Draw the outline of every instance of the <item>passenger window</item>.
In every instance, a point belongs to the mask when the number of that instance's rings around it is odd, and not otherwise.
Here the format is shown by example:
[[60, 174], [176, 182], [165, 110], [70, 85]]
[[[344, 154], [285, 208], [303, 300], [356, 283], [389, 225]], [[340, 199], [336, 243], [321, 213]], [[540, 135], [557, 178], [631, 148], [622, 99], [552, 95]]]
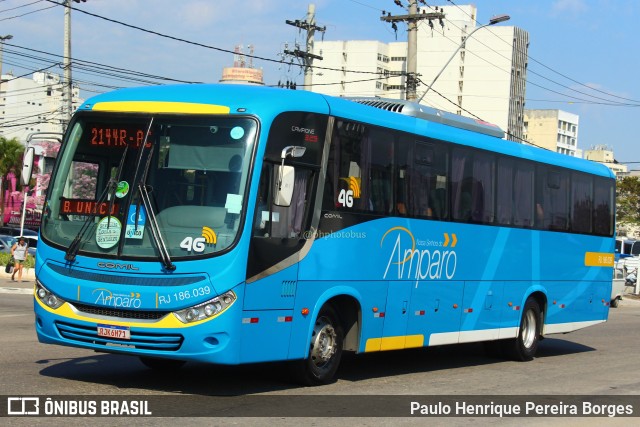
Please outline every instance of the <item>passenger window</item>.
[[539, 228], [547, 230], [555, 230], [564, 231], [568, 230], [569, 220], [569, 205], [568, 201], [569, 191], [569, 173], [545, 167], [539, 167], [537, 171], [536, 205], [537, 223]]
[[614, 190], [614, 180], [594, 179], [594, 217], [593, 221], [594, 225], [594, 232], [599, 235], [609, 236], [613, 235], [614, 225]]
[[391, 133], [375, 128], [365, 126], [359, 123], [338, 121], [334, 133], [328, 167], [324, 206], [325, 209], [337, 209], [356, 212], [366, 212], [380, 214], [389, 214], [393, 212], [392, 179], [393, 137]]
[[496, 161], [492, 155], [465, 149], [454, 149], [452, 156], [452, 195], [454, 220], [469, 221], [483, 223], [492, 223], [495, 217], [494, 204], [495, 198], [494, 194], [495, 188], [493, 175]]
[[572, 231], [582, 233], [590, 233], [592, 222], [593, 192], [592, 180], [589, 176], [582, 174], [574, 173], [572, 176], [572, 183], [571, 198], [572, 202], [571, 219], [571, 227]]

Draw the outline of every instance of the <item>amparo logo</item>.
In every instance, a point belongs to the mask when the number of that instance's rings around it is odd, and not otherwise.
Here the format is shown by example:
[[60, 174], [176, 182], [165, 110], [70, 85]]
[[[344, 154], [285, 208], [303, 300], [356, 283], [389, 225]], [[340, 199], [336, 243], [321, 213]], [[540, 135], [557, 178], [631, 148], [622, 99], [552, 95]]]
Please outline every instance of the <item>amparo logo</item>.
[[140, 293], [132, 292], [125, 294], [113, 294], [110, 290], [103, 288], [98, 288], [91, 293], [96, 297], [95, 304], [120, 308], [140, 308], [141, 304]]
[[444, 233], [442, 241], [429, 239], [421, 240], [414, 237], [411, 231], [404, 227], [397, 226], [390, 229], [382, 236], [380, 246], [384, 248], [383, 244], [388, 237], [393, 244], [383, 278], [411, 280], [428, 280], [453, 279], [455, 275], [457, 266], [457, 255], [454, 248], [457, 243], [457, 235]]

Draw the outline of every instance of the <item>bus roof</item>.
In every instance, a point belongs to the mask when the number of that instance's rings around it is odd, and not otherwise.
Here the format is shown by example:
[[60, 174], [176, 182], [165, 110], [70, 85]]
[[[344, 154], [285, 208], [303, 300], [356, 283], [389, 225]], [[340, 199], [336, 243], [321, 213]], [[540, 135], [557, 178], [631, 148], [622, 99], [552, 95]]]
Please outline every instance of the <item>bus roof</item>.
[[[346, 99], [310, 92], [251, 85], [225, 84], [193, 84], [144, 87], [123, 89], [95, 96], [89, 99], [80, 107], [78, 111], [110, 110], [104, 106], [118, 105], [109, 111], [134, 111], [141, 112], [140, 108], [147, 108], [146, 112], [167, 112], [167, 103], [216, 106], [231, 114], [254, 114], [266, 117], [274, 117], [282, 111], [305, 111], [324, 114], [329, 114], [438, 139], [562, 167], [614, 179], [613, 171], [601, 164], [502, 139], [503, 132], [496, 126], [469, 118], [441, 112], [425, 106], [398, 100], [386, 100], [370, 98]], [[135, 110], [126, 110], [126, 103], [138, 104]]]

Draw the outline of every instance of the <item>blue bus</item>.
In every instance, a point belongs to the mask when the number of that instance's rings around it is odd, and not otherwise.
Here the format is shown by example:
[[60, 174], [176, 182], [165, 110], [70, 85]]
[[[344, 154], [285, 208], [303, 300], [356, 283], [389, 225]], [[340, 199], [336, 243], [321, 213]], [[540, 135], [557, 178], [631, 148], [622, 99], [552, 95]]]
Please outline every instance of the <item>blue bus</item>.
[[507, 141], [497, 127], [399, 100], [333, 98], [315, 93], [242, 85], [179, 85], [118, 90], [89, 99], [78, 109], [67, 130], [52, 176], [43, 213], [37, 257], [34, 303], [37, 335], [41, 342], [136, 356], [153, 369], [173, 369], [190, 360], [230, 365], [288, 360], [300, 381], [311, 385], [332, 382], [344, 351], [360, 353], [484, 341], [505, 356], [524, 361], [533, 359], [542, 336], [570, 331], [607, 321], [614, 254], [615, 176], [602, 165]]

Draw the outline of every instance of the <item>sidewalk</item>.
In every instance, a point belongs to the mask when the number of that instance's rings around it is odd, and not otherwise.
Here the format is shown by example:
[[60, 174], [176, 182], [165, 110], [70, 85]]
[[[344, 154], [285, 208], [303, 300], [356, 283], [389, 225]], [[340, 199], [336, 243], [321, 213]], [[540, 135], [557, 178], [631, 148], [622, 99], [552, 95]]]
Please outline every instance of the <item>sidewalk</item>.
[[29, 289], [33, 289], [35, 282], [35, 273], [34, 268], [26, 269], [23, 270], [22, 282], [17, 281], [17, 276], [15, 281], [11, 281], [11, 274], [4, 273], [4, 267], [3, 265], [0, 274], [0, 288], [10, 288]]

